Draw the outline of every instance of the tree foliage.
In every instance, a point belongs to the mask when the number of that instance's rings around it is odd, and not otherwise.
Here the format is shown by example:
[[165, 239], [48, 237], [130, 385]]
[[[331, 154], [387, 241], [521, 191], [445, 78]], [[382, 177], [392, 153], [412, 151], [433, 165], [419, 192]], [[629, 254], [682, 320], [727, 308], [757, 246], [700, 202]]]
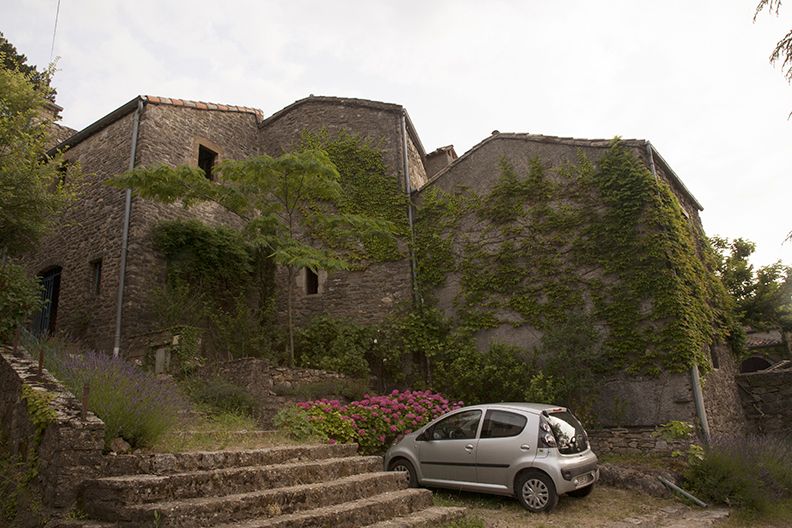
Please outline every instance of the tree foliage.
[[[778, 41], [774, 49], [769, 58], [771, 65], [781, 60], [781, 66], [787, 81], [792, 83], [792, 30], [790, 30], [782, 39]], [[760, 0], [754, 15], [754, 23], [760, 13], [766, 6], [769, 13], [778, 15], [781, 5], [781, 0]]]
[[26, 76], [37, 89], [44, 93], [47, 100], [53, 102], [55, 101], [56, 90], [50, 87], [51, 77], [51, 72], [49, 69], [39, 72], [36, 66], [27, 64], [27, 57], [23, 54], [18, 53], [17, 49], [4, 37], [2, 32], [0, 32], [0, 53], [4, 54], [0, 62], [0, 68], [21, 73]]
[[792, 267], [784, 266], [780, 261], [755, 270], [748, 260], [755, 250], [755, 243], [741, 238], [730, 241], [724, 238], [715, 237], [712, 244], [719, 252], [720, 259], [718, 272], [724, 285], [734, 300], [736, 313], [744, 326], [760, 330], [772, 328], [780, 328], [787, 332], [792, 331]]
[[[29, 76], [18, 71], [4, 68], [0, 70], [0, 251], [5, 251], [10, 257], [32, 250], [51, 227], [55, 213], [63, 208], [75, 197], [79, 178], [79, 167], [72, 167], [67, 176], [61, 172], [62, 155], [47, 157], [43, 154], [51, 137], [51, 121], [42, 110], [46, 102], [45, 93], [35, 87]], [[0, 52], [0, 60], [5, 56]]]
[[392, 237], [392, 223], [359, 215], [335, 212], [331, 204], [342, 196], [340, 174], [323, 150], [306, 150], [298, 153], [287, 153], [277, 158], [265, 155], [240, 161], [227, 159], [214, 168], [213, 174], [217, 183], [207, 178], [203, 170], [184, 166], [174, 168], [163, 165], [147, 168], [139, 167], [107, 182], [119, 188], [133, 188], [141, 197], [167, 203], [181, 203], [185, 208], [207, 201], [220, 204], [244, 222], [244, 232], [250, 241], [266, 250], [272, 260], [287, 271], [287, 305], [290, 363], [294, 364], [292, 305], [294, 282], [300, 269], [335, 271], [349, 268], [343, 249], [356, 241]]

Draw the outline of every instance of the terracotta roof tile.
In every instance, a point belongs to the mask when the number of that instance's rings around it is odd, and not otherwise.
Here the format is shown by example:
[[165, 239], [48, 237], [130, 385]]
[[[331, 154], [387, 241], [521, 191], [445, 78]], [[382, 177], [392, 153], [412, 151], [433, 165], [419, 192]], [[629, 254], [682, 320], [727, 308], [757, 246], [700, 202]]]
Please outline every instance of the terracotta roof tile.
[[176, 106], [180, 106], [205, 110], [214, 110], [227, 112], [248, 113], [255, 115], [259, 121], [263, 118], [263, 114], [262, 110], [247, 107], [217, 104], [207, 102], [168, 98], [156, 96], [146, 96], [146, 100], [150, 103], [157, 104], [162, 104]]

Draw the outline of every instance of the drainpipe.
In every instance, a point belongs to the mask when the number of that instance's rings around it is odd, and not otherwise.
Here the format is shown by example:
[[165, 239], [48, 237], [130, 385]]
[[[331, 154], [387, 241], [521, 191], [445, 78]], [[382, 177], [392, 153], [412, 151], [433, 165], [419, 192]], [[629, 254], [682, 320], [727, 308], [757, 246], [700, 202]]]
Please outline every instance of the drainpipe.
[[[126, 262], [127, 258], [128, 242], [131, 208], [131, 189], [127, 188], [125, 195], [125, 208], [122, 241], [122, 247], [119, 277], [119, 281], [115, 335], [113, 353], [113, 357], [118, 357], [120, 352], [122, 313], [124, 295]], [[142, 113], [144, 104], [144, 100], [140, 97], [134, 117], [131, 149], [129, 165], [129, 170], [133, 170], [135, 166], [135, 162], [137, 146], [140, 117]]]
[[[705, 443], [709, 443], [710, 434], [707, 417], [700, 380], [698, 366], [694, 363], [690, 370], [692, 388], [696, 412], [701, 428]], [[653, 148], [650, 142], [646, 141], [646, 149], [648, 156], [651, 171], [656, 180], [658, 179], [653, 157]]]
[[406, 119], [406, 110], [402, 108], [401, 123], [401, 128], [403, 143], [403, 159], [405, 183], [405, 191], [409, 200], [408, 211], [408, 221], [411, 237], [410, 250], [410, 259], [413, 289], [413, 293], [414, 301], [418, 302], [417, 283], [417, 266], [414, 247], [415, 243], [414, 225], [413, 218], [411, 196], [412, 191], [409, 178], [408, 151]]

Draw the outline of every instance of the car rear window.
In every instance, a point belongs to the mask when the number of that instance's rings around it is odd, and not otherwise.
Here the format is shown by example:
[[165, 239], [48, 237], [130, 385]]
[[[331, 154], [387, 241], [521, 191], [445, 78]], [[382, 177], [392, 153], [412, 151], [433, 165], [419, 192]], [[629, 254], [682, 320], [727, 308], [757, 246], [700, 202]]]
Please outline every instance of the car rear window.
[[581, 424], [572, 414], [567, 411], [548, 413], [546, 416], [557, 442], [560, 454], [573, 454], [585, 451], [588, 447], [588, 438]]
[[510, 412], [497, 410], [489, 410], [486, 415], [481, 434], [481, 438], [496, 438], [511, 437], [519, 435], [523, 431], [528, 419], [524, 416]]

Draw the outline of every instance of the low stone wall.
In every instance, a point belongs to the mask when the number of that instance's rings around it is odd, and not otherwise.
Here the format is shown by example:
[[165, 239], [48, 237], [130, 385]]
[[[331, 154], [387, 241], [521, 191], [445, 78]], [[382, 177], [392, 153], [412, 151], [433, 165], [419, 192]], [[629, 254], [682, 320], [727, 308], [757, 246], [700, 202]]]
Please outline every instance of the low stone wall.
[[749, 432], [787, 437], [792, 433], [792, 370], [747, 373], [736, 376], [743, 408], [749, 423]]
[[686, 451], [691, 442], [685, 439], [675, 439], [671, 443], [652, 435], [658, 430], [654, 428], [616, 428], [614, 429], [600, 429], [587, 431], [592, 449], [597, 455], [614, 454], [645, 454], [650, 453], [670, 456], [675, 450]]
[[[84, 479], [97, 477], [102, 472], [105, 424], [89, 411], [85, 423], [81, 418], [81, 403], [45, 370], [38, 376], [38, 363], [20, 348], [16, 353], [4, 346], [0, 351], [0, 441], [0, 448], [24, 462], [35, 464], [37, 459], [39, 473], [30, 483], [30, 488], [41, 494], [45, 507], [65, 513], [74, 507], [79, 485]], [[22, 398], [23, 384], [52, 399], [49, 408], [55, 411], [55, 419], [47, 425], [39, 444], [35, 445], [35, 426], [30, 417], [27, 401]]]
[[272, 428], [275, 414], [280, 410], [308, 398], [306, 394], [320, 389], [323, 397], [337, 399], [343, 403], [349, 403], [340, 392], [344, 385], [355, 381], [354, 378], [335, 372], [312, 369], [273, 367], [265, 360], [254, 358], [243, 358], [205, 366], [197, 370], [196, 377], [209, 381], [212, 377], [219, 377], [243, 388], [261, 403], [262, 413], [259, 424], [265, 428]]

